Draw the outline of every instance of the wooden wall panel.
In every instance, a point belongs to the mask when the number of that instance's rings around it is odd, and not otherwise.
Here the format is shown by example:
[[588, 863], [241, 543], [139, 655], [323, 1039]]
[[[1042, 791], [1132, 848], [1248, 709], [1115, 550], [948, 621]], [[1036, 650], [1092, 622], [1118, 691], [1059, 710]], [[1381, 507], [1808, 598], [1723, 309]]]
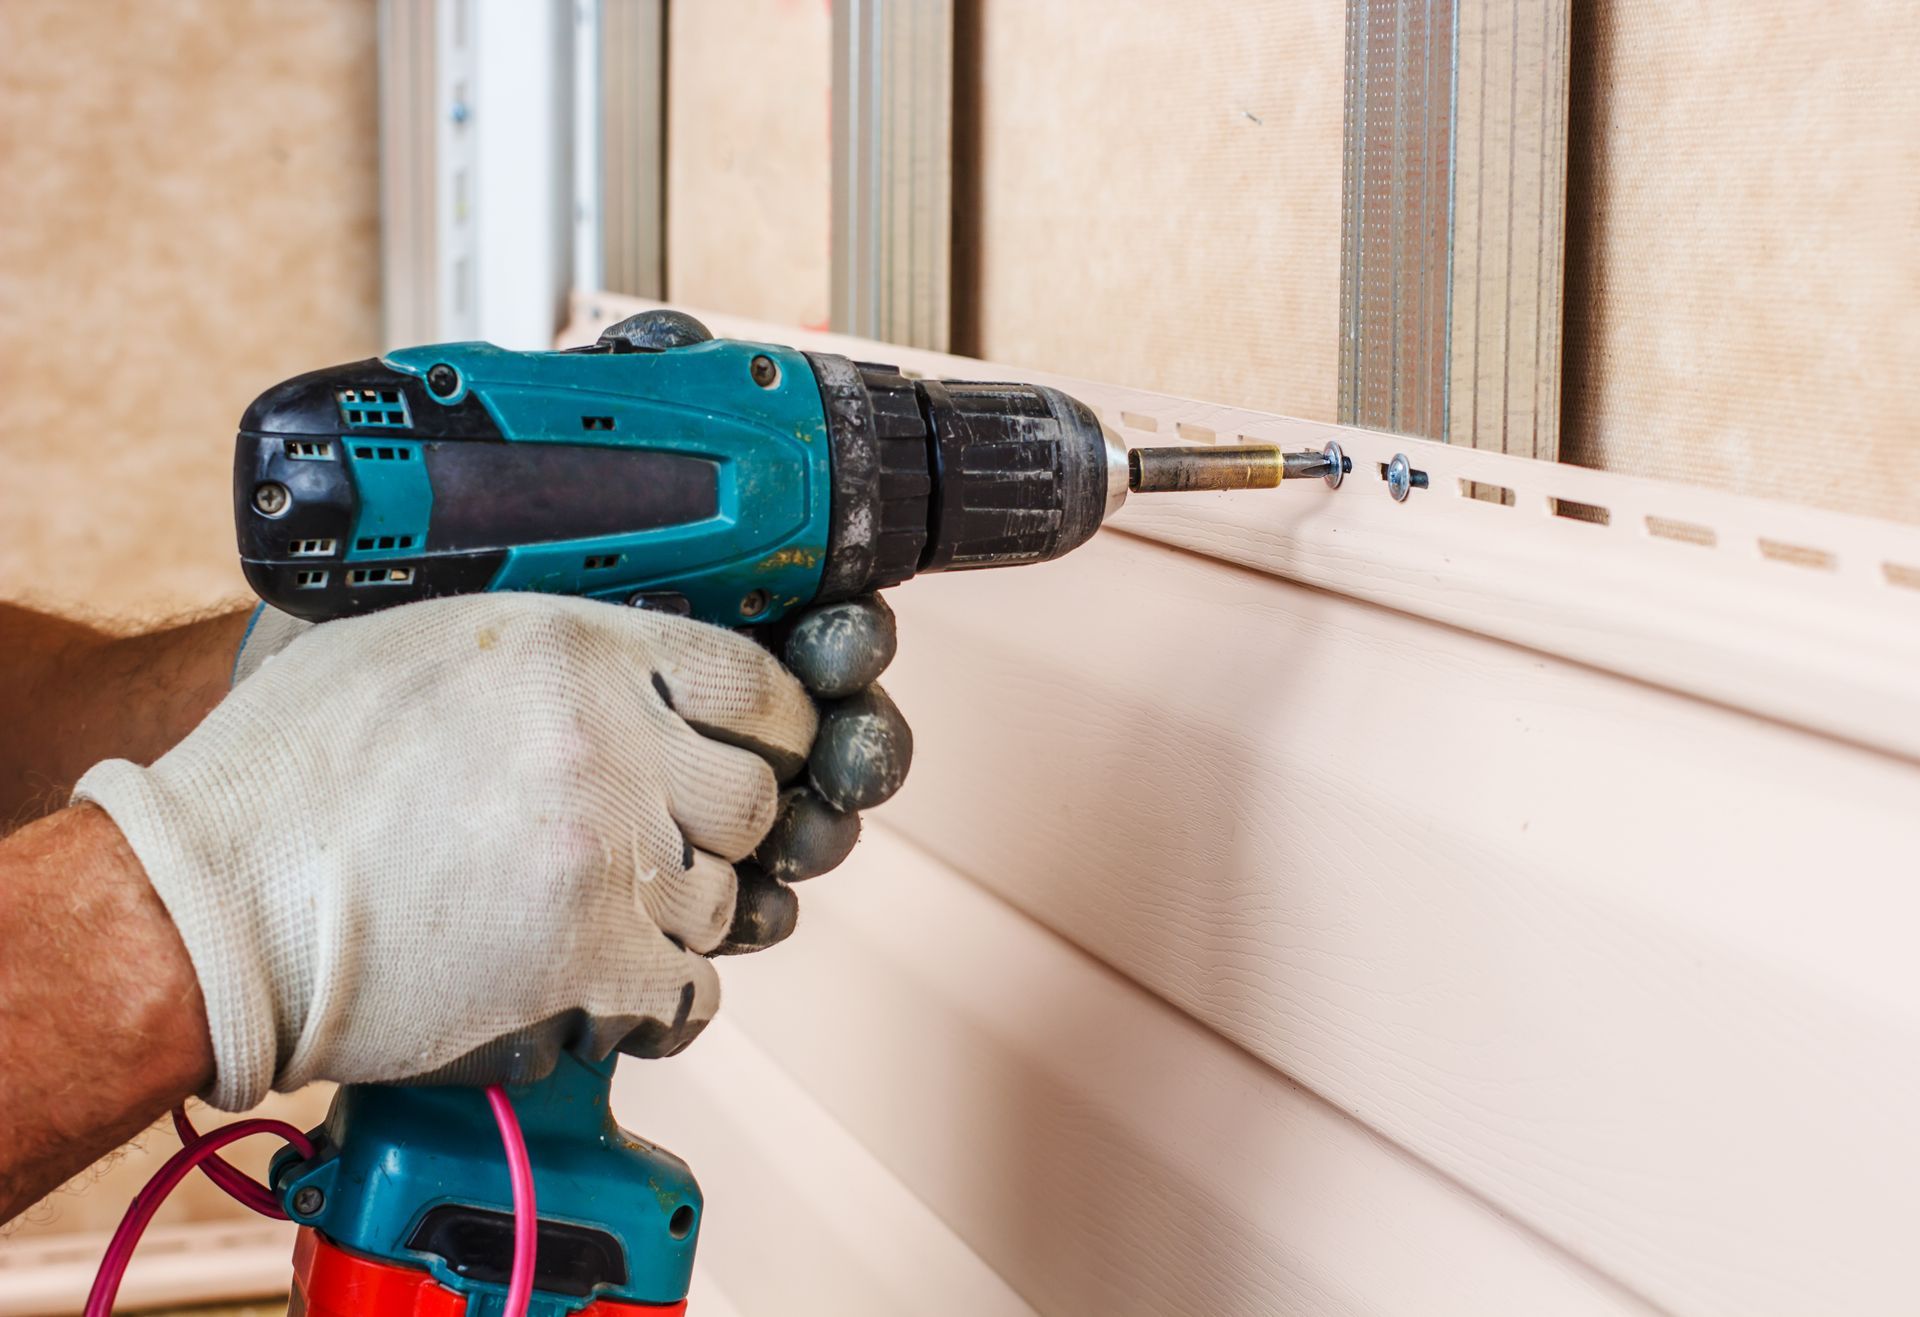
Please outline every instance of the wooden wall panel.
[[[803, 890], [802, 931], [779, 950], [725, 964], [726, 1008], [711, 1034], [668, 1066], [629, 1065], [622, 1071], [622, 1117], [689, 1159], [711, 1195], [702, 1262], [746, 1314], [1010, 1313], [1029, 1309], [965, 1281], [969, 1269], [929, 1246], [920, 1222], [936, 1216], [1037, 1313], [1156, 1317], [1263, 1317], [1267, 1314], [1630, 1314], [1648, 1310], [1332, 1107], [985, 893], [886, 827], [873, 824], [848, 866]], [[845, 1140], [882, 1172], [827, 1173]], [[872, 1288], [872, 1273], [889, 1270], [903, 1281], [894, 1295]], [[813, 1187], [813, 1203], [787, 1201], [796, 1178]]]
[[828, 317], [830, 174], [830, 5], [827, 0], [700, 0], [669, 5], [667, 138], [666, 295], [674, 300], [824, 328]]
[[964, 194], [973, 198], [956, 223], [956, 240], [975, 245], [960, 269], [960, 299], [974, 298], [974, 323], [964, 326], [957, 350], [1010, 363], [1328, 420], [1337, 414], [1344, 8], [1337, 0], [1160, 4], [1147, 0], [1051, 0], [1045, 4], [982, 0], [976, 18], [977, 66], [962, 68], [977, 123], [960, 126]]
[[243, 593], [233, 546], [229, 489], [233, 427], [259, 390], [293, 373], [375, 351], [379, 316], [374, 0], [181, 0], [177, 2], [10, 0], [0, 7], [0, 159], [6, 160], [7, 220], [0, 227], [0, 456], [0, 595], [102, 614], [155, 616]]
[[1920, 521], [1920, 435], [1916, 435], [1912, 383], [1920, 349], [1920, 87], [1911, 75], [1920, 45], [1920, 7], [1864, 0], [1800, 0], [1759, 5], [1670, 4], [1663, 0], [1575, 0], [1574, 19], [1563, 459], [1612, 470], [1652, 475], [1908, 521]]

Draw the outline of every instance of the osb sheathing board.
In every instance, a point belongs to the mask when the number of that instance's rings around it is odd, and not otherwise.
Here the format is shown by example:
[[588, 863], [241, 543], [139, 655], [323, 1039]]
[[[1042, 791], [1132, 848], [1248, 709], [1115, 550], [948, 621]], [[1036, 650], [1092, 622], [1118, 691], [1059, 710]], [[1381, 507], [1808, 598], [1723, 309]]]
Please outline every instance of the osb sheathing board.
[[1920, 6], [1864, 0], [1792, 0], [1761, 5], [1670, 4], [1667, 0], [1578, 0], [1574, 2], [1564, 460], [1912, 521], [1920, 519], [1920, 427], [1914, 403], [1915, 362], [1920, 361], [1920, 85], [1912, 75], [1920, 47]]
[[671, 299], [791, 323], [825, 327], [829, 301], [831, 10], [829, 0], [703, 0], [668, 5], [666, 287]]
[[1218, 0], [1170, 5], [1141, 0], [1052, 0], [1044, 5], [983, 0], [962, 36], [977, 45], [977, 61], [961, 70], [977, 140], [962, 139], [960, 169], [974, 171], [957, 227], [972, 230], [977, 252], [961, 252], [962, 299], [971, 291], [977, 320], [956, 346], [966, 354], [1324, 420], [1335, 418], [1338, 356], [1344, 8], [1338, 0], [1255, 4]]
[[0, 7], [0, 153], [5, 163], [7, 217], [0, 225], [0, 520], [0, 596], [112, 616], [160, 616], [245, 592], [234, 558], [229, 488], [233, 427], [259, 390], [293, 373], [376, 351], [379, 304], [374, 0], [178, 0], [174, 2], [7, 0]]

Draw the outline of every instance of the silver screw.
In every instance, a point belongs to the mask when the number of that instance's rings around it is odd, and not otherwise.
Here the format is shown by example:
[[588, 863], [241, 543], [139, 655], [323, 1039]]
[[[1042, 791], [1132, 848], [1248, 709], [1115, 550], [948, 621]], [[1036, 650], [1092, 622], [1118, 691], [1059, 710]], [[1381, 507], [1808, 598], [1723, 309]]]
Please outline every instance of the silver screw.
[[1427, 472], [1414, 470], [1405, 454], [1396, 454], [1388, 465], [1385, 476], [1392, 496], [1396, 501], [1405, 501], [1413, 488], [1428, 488]]
[[283, 514], [290, 505], [291, 500], [290, 493], [284, 485], [277, 482], [266, 482], [256, 488], [253, 498], [253, 504], [257, 511], [266, 517], [277, 517]]
[[317, 1186], [307, 1186], [298, 1190], [293, 1197], [293, 1207], [295, 1214], [304, 1217], [310, 1217], [318, 1213], [325, 1204], [325, 1195]]
[[1349, 464], [1337, 441], [1329, 441], [1323, 450], [1323, 454], [1328, 464], [1328, 470], [1323, 478], [1329, 489], [1339, 489]]

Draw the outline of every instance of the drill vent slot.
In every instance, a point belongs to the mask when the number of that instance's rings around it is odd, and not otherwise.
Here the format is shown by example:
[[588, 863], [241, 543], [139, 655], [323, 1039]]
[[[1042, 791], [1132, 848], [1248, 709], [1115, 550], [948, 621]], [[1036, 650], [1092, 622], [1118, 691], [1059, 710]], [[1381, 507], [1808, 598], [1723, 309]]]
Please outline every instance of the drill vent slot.
[[337, 540], [330, 538], [314, 538], [312, 539], [297, 539], [290, 542], [289, 555], [295, 557], [331, 557], [337, 548]]
[[583, 431], [612, 431], [615, 427], [614, 417], [608, 416], [590, 416], [582, 415], [581, 420]]
[[356, 551], [411, 549], [414, 545], [416, 536], [410, 535], [400, 536], [368, 536], [358, 537], [355, 542]]
[[405, 448], [365, 445], [356, 445], [354, 452], [355, 457], [364, 460], [393, 461], [412, 461], [412, 450]]
[[600, 555], [587, 555], [583, 561], [583, 570], [599, 570], [614, 567], [624, 560], [625, 554], [616, 553]]
[[325, 587], [329, 577], [329, 572], [325, 570], [302, 570], [296, 572], [294, 576], [294, 584], [297, 589], [316, 589]]
[[333, 446], [331, 442], [317, 441], [287, 440], [285, 444], [285, 454], [289, 459], [300, 460], [331, 460], [333, 456]]
[[352, 586], [373, 585], [404, 585], [412, 582], [414, 573], [412, 568], [354, 568], [348, 572], [348, 584]]
[[348, 426], [391, 428], [406, 428], [410, 424], [406, 401], [401, 391], [388, 389], [348, 389], [339, 391], [337, 399], [344, 421]]

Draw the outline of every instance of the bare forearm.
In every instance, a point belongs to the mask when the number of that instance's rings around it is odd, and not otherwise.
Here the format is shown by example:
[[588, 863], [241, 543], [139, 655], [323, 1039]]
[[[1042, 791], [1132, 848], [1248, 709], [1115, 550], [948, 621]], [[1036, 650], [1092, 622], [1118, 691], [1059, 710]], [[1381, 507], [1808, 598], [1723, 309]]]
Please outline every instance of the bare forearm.
[[110, 818], [94, 806], [78, 806], [31, 824], [0, 843], [0, 1095], [0, 1223], [5, 1221], [211, 1081], [213, 1059], [202, 998], [187, 952], [145, 873]]
[[65, 804], [67, 788], [92, 764], [111, 757], [149, 763], [189, 732], [225, 693], [248, 612], [238, 610], [133, 637], [113, 638], [82, 624], [0, 604], [0, 827], [35, 817]]

